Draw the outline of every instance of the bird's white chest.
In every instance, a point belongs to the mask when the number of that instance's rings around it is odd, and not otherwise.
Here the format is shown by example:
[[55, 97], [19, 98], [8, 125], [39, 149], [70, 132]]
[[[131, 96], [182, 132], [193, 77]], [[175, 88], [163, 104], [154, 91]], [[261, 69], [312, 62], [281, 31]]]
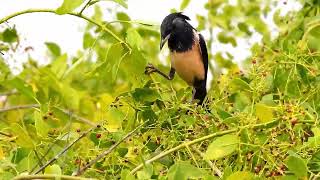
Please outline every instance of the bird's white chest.
[[191, 50], [184, 52], [181, 53], [177, 52], [172, 52], [171, 55], [171, 65], [176, 71], [180, 77], [190, 85], [192, 86], [196, 77], [199, 81], [200, 80], [204, 79], [205, 75], [205, 72], [200, 49], [198, 43], [195, 43], [192, 48]]

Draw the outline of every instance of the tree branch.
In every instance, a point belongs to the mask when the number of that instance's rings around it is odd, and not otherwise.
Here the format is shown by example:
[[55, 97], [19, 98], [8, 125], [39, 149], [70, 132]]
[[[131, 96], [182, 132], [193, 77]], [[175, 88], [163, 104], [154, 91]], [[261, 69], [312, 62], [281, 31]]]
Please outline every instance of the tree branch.
[[[99, 22], [96, 21], [88, 17], [81, 14], [70, 12], [65, 14], [78, 17], [83, 19], [99, 27], [104, 31], [108, 33], [121, 43], [125, 44], [125, 46], [129, 49], [130, 53], [132, 49], [131, 48], [127, 43], [115, 34], [109, 29], [105, 26]], [[57, 14], [55, 10], [51, 9], [28, 9], [26, 10], [20, 11], [7, 16], [1, 19], [0, 20], [0, 24], [1, 24], [17, 16], [25, 14], [34, 13], [38, 13], [43, 12]]]
[[[91, 126], [95, 127], [98, 125], [94, 123], [87, 119], [83, 117], [81, 117], [75, 114], [68, 110], [57, 107], [56, 108], [60, 110], [64, 113], [71, 116], [73, 118], [80, 122], [87, 124]], [[29, 105], [21, 105], [9, 107], [1, 109], [0, 108], [0, 113], [6, 112], [9, 111], [24, 109], [39, 108], [40, 108], [40, 105], [36, 104], [31, 104]]]
[[[40, 180], [47, 179], [51, 179], [68, 180], [89, 180], [89, 179], [85, 178], [69, 176], [64, 175], [52, 174], [46, 174], [44, 175], [21, 175], [14, 178], [12, 179], [15, 180], [29, 180], [38, 179], [36, 180], [42, 179]], [[91, 177], [90, 180], [94, 180]]]
[[93, 127], [91, 128], [85, 132], [80, 136], [76, 139], [70, 144], [61, 151], [54, 157], [47, 162], [36, 171], [35, 174], [37, 174], [43, 170], [52, 163], [56, 161], [58, 159], [68, 150], [76, 143], [81, 139], [84, 137], [90, 132], [96, 128], [98, 127]]
[[0, 113], [6, 112], [9, 111], [24, 109], [38, 108], [41, 107], [37, 104], [32, 104], [28, 105], [22, 105], [9, 107], [1, 109], [0, 108]]
[[92, 0], [89, 0], [81, 10], [79, 13], [80, 16], [87, 7], [88, 7]]
[[185, 142], [173, 148], [163, 152], [144, 162], [139, 165], [130, 172], [132, 174], [134, 174], [144, 166], [144, 164], [149, 164], [171, 153], [184, 148], [200, 142], [202, 142], [209, 139], [220, 136], [233, 133], [238, 131], [244, 128], [254, 128], [252, 129], [260, 128], [264, 128], [270, 125], [271, 125], [275, 124], [279, 122], [279, 120], [275, 120], [270, 122], [259, 124], [253, 125], [249, 125], [241, 127], [236, 128], [229, 130], [218, 132], [202, 137], [191, 141]]
[[77, 172], [75, 175], [78, 176], [80, 175], [90, 167], [101, 159], [108, 155], [110, 153], [118, 146], [129, 137], [135, 133], [139, 128], [145, 124], [146, 123], [142, 124], [137, 127], [133, 130], [124, 136], [123, 138], [113, 145], [108, 149], [91, 161], [85, 166], [79, 170]]
[[[14, 90], [12, 91], [0, 93], [0, 96], [8, 96], [18, 94], [18, 92]], [[1, 50], [0, 52], [1, 54]]]

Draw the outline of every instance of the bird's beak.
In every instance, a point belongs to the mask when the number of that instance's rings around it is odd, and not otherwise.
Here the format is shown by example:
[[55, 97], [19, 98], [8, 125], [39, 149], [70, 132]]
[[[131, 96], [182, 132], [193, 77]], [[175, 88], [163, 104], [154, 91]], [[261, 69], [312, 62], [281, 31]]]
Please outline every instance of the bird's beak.
[[163, 39], [161, 39], [160, 47], [160, 51], [162, 49], [164, 45], [168, 40], [169, 39], [171, 34], [169, 34]]

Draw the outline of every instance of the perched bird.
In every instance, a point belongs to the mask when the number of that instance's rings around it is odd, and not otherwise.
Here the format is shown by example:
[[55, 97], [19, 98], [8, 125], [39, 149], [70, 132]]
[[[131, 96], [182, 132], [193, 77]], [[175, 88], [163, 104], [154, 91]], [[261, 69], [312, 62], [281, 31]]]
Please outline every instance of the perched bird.
[[170, 50], [171, 62], [171, 67], [170, 71], [168, 75], [162, 72], [155, 67], [151, 63], [146, 67], [145, 72], [146, 74], [150, 74], [155, 72], [158, 73], [169, 80], [172, 80], [176, 71], [178, 74], [188, 85], [193, 86], [193, 100], [196, 99], [198, 100], [198, 104], [202, 104], [205, 98], [207, 93], [206, 89], [206, 85], [208, 66], [208, 54], [205, 40], [201, 34], [197, 33], [196, 29], [191, 26], [187, 21], [191, 19], [188, 16], [184, 15], [180, 12], [170, 14], [163, 19], [161, 26], [161, 36], [160, 51], [166, 42], [168, 42], [168, 46]]

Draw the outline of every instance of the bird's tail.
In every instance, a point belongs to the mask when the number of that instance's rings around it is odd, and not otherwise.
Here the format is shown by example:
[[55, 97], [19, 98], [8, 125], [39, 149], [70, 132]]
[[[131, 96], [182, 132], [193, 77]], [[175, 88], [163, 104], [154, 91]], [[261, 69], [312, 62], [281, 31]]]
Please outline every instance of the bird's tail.
[[202, 105], [203, 101], [204, 101], [207, 94], [207, 92], [206, 87], [195, 87], [194, 90], [195, 91], [194, 94], [193, 99], [195, 99], [199, 100], [198, 104], [201, 105]]

